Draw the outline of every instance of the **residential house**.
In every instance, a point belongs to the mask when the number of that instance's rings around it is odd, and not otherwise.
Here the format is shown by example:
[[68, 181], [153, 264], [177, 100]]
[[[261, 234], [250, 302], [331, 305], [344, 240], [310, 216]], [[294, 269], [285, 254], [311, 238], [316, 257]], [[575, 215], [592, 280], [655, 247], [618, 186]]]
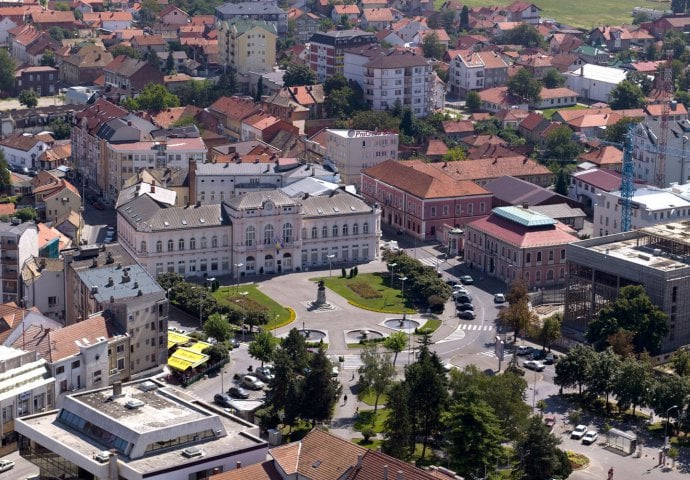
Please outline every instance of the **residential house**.
[[190, 15], [173, 4], [169, 4], [159, 12], [158, 16], [160, 19], [161, 23], [168, 25], [187, 25], [190, 21]]
[[42, 32], [35, 26], [28, 24], [23, 24], [11, 29], [7, 33], [7, 43], [9, 48], [9, 52], [14, 60], [20, 64], [26, 63], [28, 59], [27, 49], [33, 44], [42, 36]]
[[0, 253], [1, 257], [0, 264], [3, 271], [0, 293], [3, 302], [21, 302], [22, 296], [21, 283], [21, 271], [25, 261], [32, 256], [38, 256], [38, 230], [34, 222], [22, 222], [15, 218], [10, 222], [0, 222]]
[[[553, 184], [554, 176], [546, 167], [522, 155], [516, 154], [510, 157], [479, 158], [471, 161], [442, 163], [433, 163], [424, 168], [432, 168], [444, 171], [457, 180], [471, 180], [483, 186], [491, 180], [506, 175], [522, 179], [543, 187], [548, 187]], [[410, 161], [414, 168], [420, 168], [419, 161]]]
[[331, 18], [333, 22], [337, 24], [341, 23], [343, 17], [347, 18], [348, 21], [356, 24], [361, 13], [358, 6], [353, 4], [347, 5], [341, 4], [337, 4], [333, 6], [331, 13]]
[[132, 38], [130, 42], [131, 46], [143, 55], [151, 53], [149, 52], [160, 53], [165, 52], [167, 47], [167, 43], [161, 35], [137, 35]]
[[448, 82], [451, 92], [457, 95], [466, 96], [469, 91], [474, 91], [506, 85], [508, 78], [508, 65], [496, 52], [490, 51], [475, 52], [471, 51], [458, 51], [457, 55], [450, 59], [449, 66], [449, 77]]
[[450, 45], [450, 38], [447, 33], [445, 29], [439, 28], [441, 29], [428, 29], [420, 30], [413, 38], [413, 43], [419, 46], [423, 46], [428, 37], [435, 35], [436, 37], [436, 41], [441, 45], [447, 50]]
[[34, 170], [38, 168], [38, 164], [37, 159], [41, 153], [50, 148], [53, 144], [55, 140], [49, 133], [36, 134], [38, 135], [26, 134], [14, 134], [4, 139], [0, 140], [0, 148], [3, 152], [6, 160], [10, 165], [21, 168], [33, 169]]
[[447, 120], [442, 122], [442, 129], [445, 136], [454, 141], [456, 141], [474, 134], [474, 124], [469, 120]]
[[529, 112], [524, 110], [511, 108], [509, 109], [504, 109], [497, 112], [493, 117], [500, 122], [501, 128], [506, 129], [517, 130], [520, 124], [529, 114]]
[[583, 45], [584, 41], [576, 35], [565, 33], [555, 33], [549, 37], [549, 48], [552, 53], [556, 55], [561, 54], [571, 54], [577, 48]]
[[251, 98], [242, 98], [234, 96], [232, 97], [222, 97], [215, 102], [208, 108], [208, 112], [218, 120], [220, 133], [223, 133], [236, 141], [240, 141], [242, 134], [242, 121], [246, 118], [251, 116], [260, 111], [260, 106], [254, 102]]
[[573, 229], [555, 220], [528, 208], [512, 206], [494, 208], [489, 216], [470, 222], [465, 228], [465, 261], [470, 263], [471, 268], [476, 268], [483, 274], [498, 278], [508, 284], [518, 280], [523, 280], [529, 289], [551, 287], [564, 284], [567, 273], [567, 268], [565, 246], [577, 239]]
[[660, 164], [660, 153], [659, 138], [661, 138], [661, 117], [647, 116], [642, 122], [637, 124], [633, 130], [632, 138], [633, 148], [633, 162], [635, 179], [650, 185], [654, 185], [661, 188], [665, 188], [673, 183], [684, 184], [690, 180], [690, 157], [686, 152], [690, 152], [690, 146], [687, 145], [690, 137], [690, 123], [687, 119], [668, 121], [668, 129], [666, 137], [666, 148], [664, 158], [663, 169]]
[[481, 100], [481, 109], [486, 111], [495, 113], [504, 109], [517, 108], [527, 110], [529, 105], [524, 99], [515, 97], [509, 94], [506, 87], [493, 87], [478, 92]]
[[534, 55], [530, 54], [521, 56], [514, 64], [515, 66], [524, 68], [532, 74], [536, 79], [541, 79], [545, 76], [546, 72], [554, 68], [552, 61], [553, 61], [553, 57], [549, 55], [539, 54]]
[[337, 30], [323, 33], [319, 32], [315, 33], [309, 40], [310, 47], [309, 62], [309, 66], [316, 74], [318, 82], [323, 82], [327, 79], [339, 73], [343, 75], [344, 69], [344, 51], [349, 48], [376, 43], [376, 36], [372, 33], [359, 30]]
[[388, 8], [365, 8], [362, 12], [360, 19], [360, 24], [362, 28], [367, 29], [372, 28], [376, 30], [381, 30], [389, 27], [394, 20], [400, 20], [396, 18], [392, 9]]
[[122, 55], [118, 55], [103, 70], [106, 85], [111, 85], [124, 90], [135, 91], [141, 91], [149, 83], [162, 83], [163, 76], [159, 70], [146, 61], [136, 59]]
[[424, 57], [403, 49], [364, 48], [346, 50], [344, 58], [344, 76], [350, 80], [358, 82], [364, 92], [364, 98], [373, 110], [385, 110], [392, 107], [398, 102], [402, 105], [409, 105], [415, 117], [426, 117], [434, 108], [431, 101], [431, 96], [433, 84], [431, 75], [432, 67]]
[[55, 95], [58, 90], [59, 72], [57, 69], [49, 66], [30, 66], [32, 67], [21, 68], [15, 71], [15, 86], [13, 92], [13, 96], [18, 96], [21, 91], [26, 90], [33, 90], [39, 96], [50, 96]]
[[97, 99], [94, 104], [75, 114], [72, 126], [71, 138], [72, 152], [78, 177], [85, 186], [102, 192], [106, 187], [105, 167], [106, 163], [106, 156], [105, 147], [98, 134], [102, 126], [114, 118], [122, 118], [128, 115], [127, 110], [103, 99]]
[[531, 3], [519, 0], [517, 0], [504, 8], [507, 21], [514, 22], [527, 23], [533, 25], [538, 25], [540, 22], [540, 13], [541, 9], [537, 6]]
[[88, 43], [75, 52], [64, 58], [59, 67], [61, 80], [70, 85], [92, 85], [97, 78], [102, 74], [104, 68], [113, 61], [113, 57], [111, 53], [96, 45]]
[[550, 89], [543, 87], [540, 93], [540, 98], [539, 102], [533, 105], [533, 108], [540, 109], [548, 109], [573, 106], [577, 104], [578, 93], [568, 88], [562, 87]]
[[553, 55], [552, 62], [553, 68], [557, 69], [560, 73], [566, 72], [573, 71], [586, 63], [580, 55], [569, 53], [562, 53]]
[[83, 22], [90, 26], [92, 28], [106, 30], [110, 32], [121, 30], [126, 30], [132, 27], [133, 18], [131, 13], [126, 11], [109, 11], [105, 12], [87, 13], [83, 14]]
[[240, 75], [246, 75], [250, 72], [262, 73], [271, 71], [276, 61], [276, 42], [277, 34], [273, 23], [260, 20], [234, 20], [230, 22], [221, 22], [219, 28], [219, 46], [221, 63], [225, 66], [232, 66]]
[[690, 15], [684, 14], [678, 14], [671, 16], [666, 16], [650, 22], [641, 23], [643, 24], [639, 25], [649, 31], [658, 40], [662, 40], [670, 30], [672, 31], [684, 33], [690, 30]]
[[568, 196], [573, 199], [578, 201], [584, 205], [583, 211], [592, 215], [594, 206], [597, 202], [600, 194], [620, 190], [622, 180], [620, 174], [611, 170], [593, 169], [573, 173], [571, 177]]
[[566, 86], [577, 93], [582, 99], [604, 102], [609, 102], [611, 91], [618, 86], [619, 83], [626, 79], [626, 72], [621, 69], [590, 64], [584, 64], [575, 71], [562, 73], [566, 76]]
[[493, 194], [493, 207], [514, 206], [523, 206], [526, 204], [531, 208], [539, 206], [556, 205], [565, 204], [573, 208], [582, 208], [581, 203], [566, 196], [559, 194], [548, 188], [536, 185], [525, 180], [509, 176], [501, 176], [486, 183], [484, 187]]
[[273, 140], [280, 131], [287, 131], [298, 135], [299, 131], [298, 128], [289, 123], [284, 121], [265, 112], [260, 111], [252, 115], [241, 120], [241, 141], [245, 141], [257, 139], [269, 143]]
[[74, 211], [79, 212], [82, 205], [82, 201], [81, 196], [78, 191], [70, 182], [63, 178], [59, 178], [55, 175], [47, 171], [40, 171], [32, 182], [32, 193], [34, 196], [35, 207], [40, 220], [46, 222], [54, 222], [65, 214]]
[[226, 3], [220, 6], [216, 7], [215, 14], [219, 21], [239, 20], [239, 19], [263, 21], [272, 23], [275, 27], [278, 35], [286, 35], [288, 28], [288, 15], [286, 11], [271, 2], [260, 2]]
[[29, 15], [31, 22], [43, 31], [47, 31], [52, 27], [59, 27], [71, 31], [77, 30], [79, 24], [76, 20], [73, 12], [69, 10], [65, 11], [44, 10], [32, 12]]
[[294, 16], [295, 27], [297, 39], [303, 44], [307, 43], [312, 36], [319, 31], [322, 17], [312, 12], [303, 12], [297, 8], [291, 9], [300, 12], [300, 14]]
[[297, 127], [301, 133], [305, 133], [307, 124], [310, 120], [314, 120], [326, 118], [326, 112], [324, 107], [325, 101], [325, 94], [322, 85], [318, 85], [300, 86], [296, 86], [283, 88], [274, 94], [262, 100], [262, 107], [269, 113]]
[[606, 26], [598, 26], [589, 32], [589, 41], [594, 45], [604, 45], [609, 52], [627, 51], [630, 49], [632, 37], [626, 27], [618, 26]]
[[580, 165], [585, 164], [587, 169], [592, 168], [597, 168], [607, 170], [611, 170], [620, 173], [622, 169], [623, 153], [619, 148], [611, 145], [604, 145], [594, 148], [589, 151], [579, 155], [577, 159]]

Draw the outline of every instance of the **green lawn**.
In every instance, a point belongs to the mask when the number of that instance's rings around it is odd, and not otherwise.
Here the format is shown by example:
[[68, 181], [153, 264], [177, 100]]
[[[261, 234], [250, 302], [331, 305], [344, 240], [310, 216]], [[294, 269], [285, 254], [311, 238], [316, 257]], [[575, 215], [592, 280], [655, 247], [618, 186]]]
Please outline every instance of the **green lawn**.
[[377, 439], [371, 439], [367, 442], [362, 438], [352, 439], [352, 442], [365, 448], [372, 450], [376, 450], [383, 445], [383, 440]]
[[[372, 274], [360, 274], [353, 278], [331, 277], [322, 277], [309, 280], [316, 281], [323, 280], [328, 288], [348, 300], [351, 304], [365, 309], [387, 313], [403, 313], [403, 306], [400, 281], [395, 282], [395, 288], [390, 288], [390, 273], [374, 273]], [[405, 306], [407, 313], [414, 313], [413, 305], [408, 296]]]
[[[359, 400], [373, 407], [375, 402], [375, 393], [368, 391], [368, 392], [359, 396]], [[381, 405], [386, 403], [388, 398], [387, 394], [383, 393], [379, 398], [379, 409]]]
[[359, 414], [354, 424], [354, 430], [361, 431], [364, 427], [371, 426], [376, 433], [382, 433], [384, 430], [384, 423], [388, 416], [389, 411], [383, 408], [378, 408], [375, 417], [374, 414], [374, 410], [360, 410]]
[[220, 287], [213, 295], [220, 304], [233, 304], [238, 305], [246, 309], [262, 309], [267, 311], [270, 321], [266, 328], [273, 329], [288, 324], [292, 320], [290, 310], [282, 306], [266, 295], [260, 290], [256, 284], [240, 284], [239, 290], [236, 285]]
[[[635, 0], [583, 0], [576, 2], [565, 2], [561, 0], [535, 0], [534, 4], [542, 9], [541, 18], [555, 18], [558, 22], [586, 29], [590, 29], [600, 25], [615, 25], [623, 23], [632, 23], [632, 9], [637, 6], [661, 9], [668, 9], [670, 4]], [[509, 5], [512, 0], [465, 0], [461, 3], [469, 7], [499, 5]], [[435, 9], [438, 10], [444, 0], [434, 0]]]

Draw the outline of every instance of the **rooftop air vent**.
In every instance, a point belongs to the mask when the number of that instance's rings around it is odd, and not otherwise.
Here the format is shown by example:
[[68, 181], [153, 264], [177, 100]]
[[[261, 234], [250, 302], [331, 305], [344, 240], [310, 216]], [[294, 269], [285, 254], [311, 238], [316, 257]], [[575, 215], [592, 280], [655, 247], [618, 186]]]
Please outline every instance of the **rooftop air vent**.
[[146, 381], [141, 384], [140, 384], [138, 388], [143, 391], [146, 392], [154, 390], [158, 388], [157, 384], [151, 381]]
[[137, 409], [145, 405], [146, 404], [142, 401], [138, 399], [133, 399], [128, 400], [125, 404], [125, 407], [129, 409]]
[[105, 463], [109, 461], [111, 454], [109, 451], [105, 450], [94, 455], [94, 459], [99, 462], [101, 463]]
[[202, 456], [204, 452], [203, 451], [203, 450], [198, 447], [189, 447], [187, 448], [186, 448], [182, 451], [182, 455], [188, 458], [192, 458]]

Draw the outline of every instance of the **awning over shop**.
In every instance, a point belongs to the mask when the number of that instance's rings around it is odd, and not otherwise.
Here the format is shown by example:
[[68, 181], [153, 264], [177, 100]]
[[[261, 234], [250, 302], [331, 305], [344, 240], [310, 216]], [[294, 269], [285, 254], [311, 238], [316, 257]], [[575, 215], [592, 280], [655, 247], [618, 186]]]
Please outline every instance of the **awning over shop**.
[[188, 348], [179, 347], [168, 359], [168, 366], [173, 369], [183, 372], [190, 368], [195, 368], [203, 364], [209, 360], [209, 356], [194, 351]]

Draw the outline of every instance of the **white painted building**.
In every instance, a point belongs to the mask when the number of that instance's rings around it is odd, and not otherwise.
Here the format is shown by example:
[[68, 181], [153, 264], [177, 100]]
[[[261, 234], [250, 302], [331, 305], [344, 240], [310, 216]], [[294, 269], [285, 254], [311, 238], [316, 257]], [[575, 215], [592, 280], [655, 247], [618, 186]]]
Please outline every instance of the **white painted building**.
[[37, 160], [41, 154], [50, 149], [54, 142], [54, 138], [49, 134], [21, 134], [12, 135], [0, 141], [0, 149], [4, 154], [6, 160], [9, 165], [22, 168], [34, 169], [37, 168]]
[[2, 281], [0, 282], [2, 303], [13, 301], [19, 304], [21, 297], [21, 289], [20, 284], [23, 264], [32, 256], [38, 256], [38, 229], [33, 222], [18, 223], [14, 222], [0, 222], [0, 263], [2, 270]]
[[122, 198], [135, 186], [123, 192], [118, 200], [117, 216], [118, 238], [120, 243], [142, 266], [154, 278], [165, 272], [176, 272], [186, 276], [202, 276], [211, 277], [230, 274], [231, 270], [231, 255], [230, 244], [232, 231], [223, 219], [220, 204], [183, 207], [174, 207], [174, 200], [164, 201], [162, 194], [166, 189], [154, 186], [154, 192], [149, 191], [132, 199]]
[[[663, 190], [652, 187], [643, 187], [635, 190], [632, 202], [632, 209], [631, 226], [633, 230], [659, 224], [682, 221], [690, 219], [690, 201], [678, 194], [683, 190], [675, 188]], [[597, 196], [597, 202], [594, 206], [592, 237], [615, 234], [621, 232], [622, 204], [620, 191], [613, 192], [600, 192]]]
[[566, 72], [562, 74], [566, 77], [566, 87], [576, 92], [581, 99], [604, 102], [609, 103], [611, 91], [617, 87], [617, 85], [627, 78], [626, 71], [618, 68], [590, 64], [586, 64], [579, 67], [574, 72]]
[[2, 422], [0, 422], [0, 435], [3, 445], [14, 437], [15, 433], [14, 427], [16, 419], [53, 409], [55, 404], [55, 379], [50, 376], [46, 360], [41, 358], [34, 352], [26, 352], [18, 349], [0, 346], [0, 390], [2, 394], [0, 398], [0, 409], [2, 413]]
[[374, 132], [361, 130], [327, 129], [327, 142], [325, 163], [333, 165], [340, 174], [345, 184], [354, 184], [359, 188], [361, 181], [361, 171], [390, 159], [398, 160], [398, 146], [399, 134], [391, 132]]
[[16, 421], [16, 431], [22, 435], [19, 445], [20, 454], [40, 467], [41, 477], [118, 479], [127, 480], [188, 480], [192, 478], [206, 478], [215, 471], [221, 472], [264, 461], [267, 454], [268, 443], [259, 437], [259, 427], [244, 421], [210, 404], [194, 399], [180, 390], [152, 380], [148, 380], [70, 395], [64, 399], [61, 409], [33, 415]]
[[42, 314], [63, 324], [65, 320], [65, 293], [64, 260], [32, 256], [22, 265], [22, 281], [23, 297], [27, 308], [36, 307]]
[[638, 124], [633, 131], [633, 160], [635, 180], [663, 188], [673, 183], [684, 184], [690, 180], [690, 145], [688, 141], [690, 137], [690, 123], [687, 119], [668, 122], [668, 129], [666, 153], [664, 162], [663, 185], [657, 185], [657, 163], [659, 159], [659, 153], [660, 117], [647, 116], [644, 121]]
[[494, 52], [486, 52], [462, 51], [453, 58], [449, 64], [449, 70], [448, 83], [450, 92], [456, 95], [466, 96], [468, 92], [506, 85], [508, 78], [508, 66], [501, 56]]

